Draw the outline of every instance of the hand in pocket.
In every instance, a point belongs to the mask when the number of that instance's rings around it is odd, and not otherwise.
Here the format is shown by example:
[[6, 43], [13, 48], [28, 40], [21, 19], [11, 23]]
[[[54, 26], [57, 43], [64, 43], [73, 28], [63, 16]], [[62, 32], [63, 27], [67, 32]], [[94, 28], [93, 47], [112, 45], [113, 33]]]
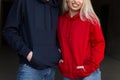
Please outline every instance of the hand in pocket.
[[61, 59], [60, 58], [59, 63], [62, 63], [65, 62]]
[[59, 62], [58, 66], [59, 70], [63, 73], [68, 73], [68, 67], [65, 61], [61, 59]]
[[33, 52], [31, 50], [27, 56], [27, 60], [30, 62], [32, 58], [33, 54]]
[[84, 67], [85, 66], [77, 66], [76, 69], [74, 69], [73, 73], [74, 77], [85, 77], [90, 75], [90, 73], [88, 73]]

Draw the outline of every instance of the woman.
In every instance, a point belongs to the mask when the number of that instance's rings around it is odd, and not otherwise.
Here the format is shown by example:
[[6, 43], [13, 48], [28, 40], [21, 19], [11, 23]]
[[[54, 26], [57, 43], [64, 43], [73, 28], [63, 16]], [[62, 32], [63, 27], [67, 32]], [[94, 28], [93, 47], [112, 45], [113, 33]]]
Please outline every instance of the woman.
[[58, 38], [60, 44], [60, 48], [62, 56], [62, 58], [59, 62], [59, 68], [63, 76], [64, 76], [64, 80], [76, 80], [74, 79], [81, 80], [101, 80], [100, 64], [104, 57], [105, 42], [104, 39], [100, 25], [100, 24], [99, 20], [92, 7], [90, 0], [63, 0], [63, 14], [64, 15], [60, 16], [57, 30]]

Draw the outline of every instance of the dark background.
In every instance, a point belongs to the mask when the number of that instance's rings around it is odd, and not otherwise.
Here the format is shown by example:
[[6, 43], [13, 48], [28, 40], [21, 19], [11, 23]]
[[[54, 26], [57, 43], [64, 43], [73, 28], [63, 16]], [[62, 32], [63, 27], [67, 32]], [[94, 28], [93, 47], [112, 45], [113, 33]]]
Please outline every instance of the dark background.
[[[102, 28], [106, 43], [105, 58], [102, 65], [102, 70], [104, 73], [102, 75], [103, 80], [120, 80], [120, 79], [117, 78], [120, 76], [120, 69], [118, 68], [120, 65], [120, 8], [119, 10], [120, 4], [120, 0], [92, 0], [92, 2], [94, 9], [96, 13], [100, 19], [101, 24]], [[0, 80], [15, 80], [15, 78], [17, 71], [18, 61], [18, 57], [15, 51], [7, 44], [2, 35], [2, 30], [4, 26], [7, 15], [12, 4], [13, 0], [0, 0]], [[56, 80], [61, 80], [61, 76], [59, 72], [60, 71], [57, 71]]]

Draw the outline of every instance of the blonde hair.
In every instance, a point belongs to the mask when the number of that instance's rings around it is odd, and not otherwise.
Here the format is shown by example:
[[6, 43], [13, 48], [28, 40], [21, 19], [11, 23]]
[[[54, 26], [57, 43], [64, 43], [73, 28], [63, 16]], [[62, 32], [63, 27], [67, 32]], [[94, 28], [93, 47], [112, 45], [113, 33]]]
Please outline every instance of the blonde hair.
[[[84, 21], [87, 19], [88, 20], [93, 23], [97, 23], [100, 24], [99, 18], [97, 16], [93, 9], [91, 2], [91, 0], [83, 0], [83, 2], [82, 6], [80, 10], [80, 19]], [[63, 0], [62, 9], [63, 14], [67, 12], [68, 12], [69, 9], [67, 4], [67, 0]]]

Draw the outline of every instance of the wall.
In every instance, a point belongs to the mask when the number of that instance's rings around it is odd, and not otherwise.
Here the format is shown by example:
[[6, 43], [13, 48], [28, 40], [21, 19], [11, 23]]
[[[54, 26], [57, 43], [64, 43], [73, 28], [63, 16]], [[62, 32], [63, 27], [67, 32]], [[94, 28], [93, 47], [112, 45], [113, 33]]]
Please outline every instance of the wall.
[[108, 32], [108, 36], [107, 36], [108, 38], [107, 45], [108, 43], [107, 47], [108, 45], [107, 49], [107, 53], [112, 57], [116, 59], [120, 60], [120, 8], [119, 10], [120, 4], [119, 5], [120, 1], [118, 0], [113, 0], [111, 4], [110, 10], [111, 8], [110, 13], [109, 22], [108, 26], [109, 25]]
[[100, 18], [102, 27], [106, 42], [106, 49], [105, 54], [110, 56], [116, 59], [120, 60], [120, 8], [119, 10], [120, 4], [119, 5], [120, 1], [120, 0], [92, 0], [94, 8], [95, 8], [95, 10], [99, 17]]
[[2, 36], [1, 38], [1, 31], [2, 33], [1, 28], [2, 25], [1, 24], [2, 24], [1, 19], [1, 0], [0, 0], [0, 46], [1, 48], [1, 44], [2, 40], [1, 42], [2, 38], [1, 40]]
[[[96, 3], [95, 5], [97, 9], [95, 10], [99, 13], [97, 14], [102, 13], [100, 16], [100, 17], [104, 17], [101, 22], [103, 23], [102, 26], [103, 24], [102, 28], [103, 26], [103, 31], [105, 35], [106, 43], [106, 54], [116, 59], [120, 60], [120, 8], [119, 10], [120, 4], [119, 5], [120, 1], [120, 0], [94, 0], [94, 3]], [[108, 14], [105, 13], [107, 9], [108, 7]], [[106, 8], [104, 11], [103, 8]]]

